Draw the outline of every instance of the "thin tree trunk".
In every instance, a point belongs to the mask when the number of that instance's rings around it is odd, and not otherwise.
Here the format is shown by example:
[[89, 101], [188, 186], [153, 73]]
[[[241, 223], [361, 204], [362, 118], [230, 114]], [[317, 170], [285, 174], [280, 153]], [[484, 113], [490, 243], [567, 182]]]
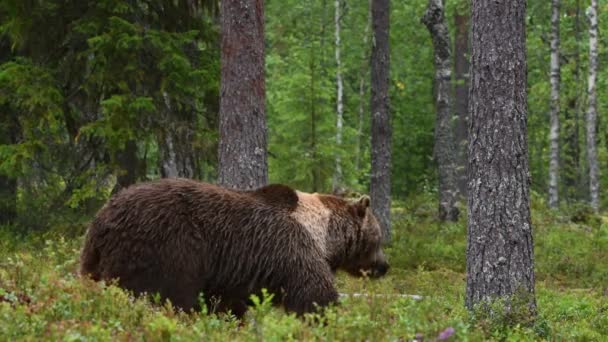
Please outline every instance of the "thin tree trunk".
[[342, 172], [341, 157], [343, 126], [343, 85], [341, 65], [340, 47], [341, 43], [340, 30], [340, 24], [341, 16], [340, 12], [341, 2], [340, 0], [335, 0], [335, 48], [336, 70], [336, 86], [337, 90], [336, 99], [336, 146], [337, 152], [335, 156], [335, 167], [332, 185], [332, 189], [335, 193], [342, 185]]
[[320, 178], [317, 148], [316, 126], [317, 124], [317, 109], [316, 104], [317, 102], [315, 98], [316, 93], [315, 82], [316, 78], [315, 52], [314, 45], [311, 43], [310, 60], [310, 99], [311, 127], [310, 125], [311, 133], [310, 148], [312, 161], [311, 165], [312, 187], [312, 191], [315, 192], [319, 191], [320, 186], [319, 182]]
[[242, 189], [253, 189], [267, 184], [267, 132], [265, 112], [264, 17], [263, 0], [221, 0], [221, 75], [219, 145], [219, 170], [218, 181], [220, 185]]
[[467, 150], [469, 114], [468, 110], [469, 100], [469, 44], [469, 14], [464, 14], [456, 13], [454, 18], [455, 24], [454, 70], [456, 83], [455, 88], [455, 113], [456, 117], [455, 134], [457, 163], [456, 172], [456, 178], [459, 194], [459, 196], [466, 197], [467, 189]]
[[163, 131], [161, 135], [162, 139], [159, 143], [160, 171], [161, 177], [166, 178], [175, 178], [179, 177], [188, 178], [194, 178], [196, 166], [194, 154], [194, 150], [191, 143], [192, 142], [194, 133], [191, 126], [195, 124], [194, 122], [183, 121], [178, 118], [167, 94], [163, 92], [163, 97], [165, 108], [165, 114], [166, 123]]
[[[327, 0], [322, 0], [322, 13], [320, 23], [320, 45], [319, 69], [318, 71], [315, 58], [319, 51], [316, 50], [314, 42], [316, 38], [315, 35], [316, 30], [312, 25], [309, 31], [310, 51], [310, 61], [309, 65], [310, 71], [310, 93], [311, 135], [310, 146], [312, 163], [311, 163], [312, 191], [316, 192], [321, 190], [321, 168], [317, 146], [317, 133], [318, 105], [322, 100], [317, 99], [316, 81], [319, 75], [323, 78], [325, 71], [325, 38], [326, 28], [327, 6]], [[311, 9], [309, 19], [311, 24], [316, 20], [315, 16]]]
[[587, 153], [589, 172], [589, 180], [590, 202], [593, 209], [597, 212], [599, 209], [599, 172], [596, 137], [597, 127], [597, 96], [596, 85], [598, 65], [598, 18], [597, 16], [598, 4], [597, 0], [592, 0], [591, 5], [587, 11], [590, 23], [589, 32], [589, 47], [590, 45], [589, 56], [588, 103], [589, 105], [587, 113]]
[[575, 93], [569, 98], [567, 110], [565, 112], [564, 154], [562, 154], [563, 166], [562, 171], [565, 193], [561, 196], [569, 201], [585, 198], [585, 196], [581, 191], [584, 191], [581, 167], [580, 128], [579, 120], [581, 109], [581, 104], [583, 103], [582, 94], [580, 90], [581, 78], [580, 43], [581, 39], [580, 24], [580, 0], [577, 0], [574, 16], [575, 20], [574, 27], [575, 43], [574, 62], [575, 64], [573, 72]]
[[[17, 217], [17, 179], [8, 175], [0, 174], [0, 226], [13, 223]], [[18, 139], [17, 130], [17, 114], [11, 113], [8, 107], [0, 106], [0, 110], [4, 116], [1, 120], [5, 122], [0, 122], [0, 145], [11, 145], [17, 143]], [[2, 39], [0, 39], [0, 53], [4, 52]]]
[[389, 8], [390, 0], [372, 0], [372, 12], [373, 42], [371, 62], [371, 110], [372, 114], [371, 131], [371, 143], [372, 147], [371, 156], [371, 180], [370, 189], [372, 208], [383, 230], [383, 238], [385, 242], [390, 242], [391, 235], [390, 216], [391, 194], [391, 137], [392, 133], [390, 116], [389, 85], [390, 58], [389, 51], [389, 21], [390, 15]]
[[[486, 303], [498, 298], [506, 300], [505, 310], [527, 310], [531, 315], [535, 315], [533, 244], [530, 210], [529, 189], [530, 181], [527, 144], [526, 42], [525, 33], [526, 0], [497, 1], [472, 0], [472, 44], [470, 105], [471, 121], [469, 133], [468, 226], [466, 306], [471, 310], [479, 303]], [[515, 303], [526, 304], [516, 308], [512, 307]]]
[[366, 102], [364, 98], [365, 90], [366, 78], [370, 60], [369, 59], [369, 47], [368, 43], [369, 39], [369, 31], [371, 24], [371, 4], [372, 0], [368, 0], [367, 22], [364, 30], [362, 55], [361, 57], [362, 63], [359, 74], [359, 100], [358, 117], [357, 136], [355, 156], [355, 169], [358, 173], [361, 167], [362, 151], [362, 144], [365, 114], [366, 109], [365, 104]]
[[549, 177], [549, 199], [548, 203], [550, 208], [557, 208], [559, 201], [559, 156], [560, 108], [560, 62], [559, 58], [560, 50], [560, 36], [559, 32], [560, 18], [560, 0], [552, 0], [552, 9], [551, 24], [552, 28], [551, 47], [550, 73], [551, 93], [550, 130], [550, 154]]
[[116, 153], [116, 161], [119, 167], [119, 173], [117, 176], [117, 181], [111, 193], [115, 193], [136, 183], [138, 177], [137, 173], [138, 169], [137, 144], [134, 140], [128, 140], [125, 145], [124, 149]]
[[444, 221], [454, 221], [458, 219], [459, 212], [456, 206], [457, 190], [455, 175], [454, 152], [454, 141], [451, 112], [451, 80], [452, 66], [448, 27], [445, 22], [445, 16], [443, 0], [429, 0], [427, 9], [422, 19], [423, 23], [427, 26], [432, 38], [434, 49], [435, 79], [436, 85], [436, 117], [434, 155], [438, 166], [439, 200], [439, 220]]
[[17, 183], [16, 179], [4, 175], [0, 175], [0, 226], [13, 223], [17, 216]]

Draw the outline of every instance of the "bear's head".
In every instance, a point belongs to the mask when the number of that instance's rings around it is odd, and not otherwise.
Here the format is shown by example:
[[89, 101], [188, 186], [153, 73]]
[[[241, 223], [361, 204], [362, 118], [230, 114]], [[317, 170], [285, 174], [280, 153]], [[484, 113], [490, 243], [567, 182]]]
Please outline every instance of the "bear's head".
[[350, 214], [354, 219], [354, 226], [349, 229], [352, 235], [349, 236], [352, 240], [348, 257], [344, 259], [342, 268], [352, 275], [357, 276], [367, 276], [375, 278], [385, 275], [389, 268], [389, 266], [382, 248], [382, 238], [383, 236], [381, 227], [371, 208], [371, 202], [369, 196], [364, 196], [357, 201], [348, 204]]
[[342, 269], [355, 276], [379, 277], [384, 275], [389, 267], [382, 249], [382, 230], [370, 206], [370, 197], [364, 196], [354, 202], [348, 201], [338, 196], [319, 194], [310, 194], [297, 191], [298, 202], [292, 214], [294, 218], [308, 230], [333, 270]]

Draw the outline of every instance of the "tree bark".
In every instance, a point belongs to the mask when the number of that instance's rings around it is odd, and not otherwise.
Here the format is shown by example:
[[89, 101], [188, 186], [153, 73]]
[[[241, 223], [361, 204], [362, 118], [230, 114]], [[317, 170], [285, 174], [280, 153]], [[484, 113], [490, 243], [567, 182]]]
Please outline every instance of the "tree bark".
[[526, 0], [498, 1], [472, 0], [472, 43], [470, 103], [471, 122], [469, 131], [468, 226], [466, 306], [472, 310], [477, 303], [486, 303], [498, 298], [506, 300], [505, 310], [509, 311], [516, 302], [527, 304], [514, 310], [528, 309], [531, 316], [535, 314], [533, 247], [529, 193], [530, 177], [528, 161], [527, 138], [526, 50], [525, 30]]
[[596, 136], [597, 128], [597, 94], [596, 85], [598, 65], [598, 18], [597, 16], [598, 4], [597, 0], [592, 0], [591, 5], [587, 10], [587, 15], [590, 21], [589, 34], [589, 44], [590, 48], [589, 53], [588, 102], [587, 121], [587, 153], [589, 172], [589, 180], [590, 202], [593, 209], [597, 212], [599, 209], [599, 171]]
[[456, 206], [457, 190], [455, 175], [454, 150], [454, 140], [451, 110], [451, 80], [452, 66], [448, 27], [445, 22], [445, 16], [443, 0], [429, 0], [428, 6], [422, 20], [431, 34], [434, 50], [435, 77], [436, 87], [436, 116], [434, 156], [438, 165], [439, 201], [439, 220], [444, 221], [457, 221], [459, 212]]
[[456, 176], [457, 184], [459, 192], [459, 196], [466, 198], [467, 190], [467, 162], [469, 110], [468, 108], [469, 102], [469, 33], [469, 14], [465, 14], [455, 13], [455, 20], [454, 68], [454, 77], [456, 82], [455, 89], [455, 111], [456, 119], [455, 130], [456, 152], [457, 159]]
[[252, 189], [265, 185], [267, 181], [267, 132], [265, 112], [264, 17], [263, 0], [221, 0], [221, 91], [220, 95], [219, 162], [218, 183], [224, 186], [242, 189]]
[[551, 98], [550, 121], [550, 154], [549, 177], [549, 198], [548, 203], [550, 208], [557, 208], [559, 201], [559, 143], [560, 121], [560, 62], [559, 58], [560, 50], [560, 36], [559, 32], [560, 18], [560, 0], [552, 0], [552, 9], [551, 24], [552, 28], [551, 47], [550, 70]]
[[116, 153], [116, 161], [119, 167], [119, 173], [117, 176], [117, 182], [112, 191], [113, 194], [136, 183], [138, 177], [137, 173], [138, 169], [137, 146], [136, 142], [133, 139], [126, 142], [124, 149]]
[[343, 127], [343, 85], [341, 65], [340, 47], [341, 43], [340, 30], [340, 24], [341, 16], [340, 12], [341, 2], [340, 0], [335, 0], [335, 15], [334, 19], [335, 23], [335, 48], [336, 70], [336, 146], [337, 152], [335, 156], [335, 167], [332, 185], [333, 191], [336, 192], [342, 185], [342, 178], [341, 151]]
[[390, 0], [372, 0], [372, 13], [373, 41], [371, 61], [371, 101], [370, 105], [372, 114], [371, 131], [371, 143], [372, 147], [371, 156], [371, 178], [370, 191], [372, 208], [383, 230], [383, 239], [386, 243], [390, 242], [391, 235], [390, 218], [391, 192], [391, 137], [392, 133], [390, 116], [389, 87], [390, 56], [389, 51], [389, 13]]

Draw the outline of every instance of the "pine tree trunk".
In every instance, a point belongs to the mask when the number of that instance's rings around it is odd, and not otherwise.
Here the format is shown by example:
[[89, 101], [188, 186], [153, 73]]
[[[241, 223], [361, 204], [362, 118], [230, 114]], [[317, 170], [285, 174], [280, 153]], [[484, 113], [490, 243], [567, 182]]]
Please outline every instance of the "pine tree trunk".
[[454, 18], [455, 23], [454, 66], [454, 77], [456, 82], [455, 89], [455, 113], [456, 117], [455, 130], [456, 152], [457, 159], [456, 178], [459, 195], [466, 198], [467, 188], [467, 162], [469, 110], [469, 55], [469, 18], [468, 14], [460, 14], [456, 13]]
[[527, 144], [527, 118], [525, 20], [526, 0], [498, 1], [472, 0], [472, 43], [470, 104], [471, 122], [469, 133], [468, 227], [466, 306], [472, 310], [476, 304], [499, 298], [505, 299], [507, 312], [515, 302], [528, 304], [512, 309], [517, 310], [527, 309], [532, 316], [536, 310], [534, 290], [533, 240], [530, 213], [529, 189], [530, 181]]
[[365, 112], [366, 112], [364, 95], [365, 93], [366, 78], [370, 60], [369, 57], [368, 43], [369, 37], [369, 31], [371, 24], [371, 6], [372, 0], [368, 0], [368, 10], [367, 15], [368, 19], [364, 30], [363, 43], [363, 49], [361, 58], [362, 62], [359, 74], [359, 100], [358, 117], [357, 136], [355, 156], [355, 169], [358, 173], [361, 168], [363, 131], [365, 119]]
[[264, 19], [263, 0], [221, 0], [221, 85], [220, 96], [219, 159], [218, 183], [224, 186], [242, 189], [253, 189], [267, 184], [267, 133], [265, 111]]
[[390, 106], [388, 89], [389, 85], [390, 58], [389, 51], [389, 10], [390, 0], [372, 0], [372, 11], [373, 43], [371, 61], [371, 111], [372, 115], [371, 130], [371, 164], [371, 176], [370, 191], [372, 208], [383, 230], [383, 238], [385, 242], [390, 242], [391, 235], [390, 216], [391, 194], [391, 123], [389, 110]]
[[435, 138], [434, 155], [438, 166], [439, 200], [439, 220], [444, 221], [454, 221], [458, 219], [459, 212], [456, 206], [457, 191], [455, 175], [454, 152], [454, 140], [451, 110], [451, 78], [452, 66], [448, 27], [445, 22], [445, 16], [443, 0], [429, 0], [427, 9], [422, 19], [423, 23], [427, 26], [432, 38], [434, 49], [435, 79], [436, 85], [436, 111]]
[[599, 172], [596, 137], [597, 127], [597, 94], [596, 85], [598, 65], [598, 20], [597, 16], [598, 4], [597, 0], [592, 0], [591, 5], [587, 11], [590, 23], [589, 32], [589, 44], [590, 48], [589, 55], [588, 103], [587, 120], [587, 152], [589, 172], [589, 180], [590, 204], [595, 211], [599, 211]]
[[551, 93], [550, 130], [550, 154], [549, 177], [549, 199], [548, 203], [550, 208], [557, 208], [559, 201], [559, 151], [560, 113], [560, 62], [559, 58], [560, 50], [560, 37], [559, 33], [560, 17], [560, 0], [552, 0], [552, 9], [551, 24], [552, 28], [551, 47], [550, 73]]
[[335, 48], [336, 70], [336, 146], [337, 152], [335, 156], [335, 167], [332, 185], [332, 190], [336, 193], [342, 185], [342, 173], [341, 156], [340, 156], [342, 145], [343, 123], [343, 85], [341, 65], [340, 47], [341, 43], [340, 30], [340, 24], [341, 16], [340, 12], [341, 2], [340, 0], [335, 0], [335, 15], [334, 19], [335, 23]]

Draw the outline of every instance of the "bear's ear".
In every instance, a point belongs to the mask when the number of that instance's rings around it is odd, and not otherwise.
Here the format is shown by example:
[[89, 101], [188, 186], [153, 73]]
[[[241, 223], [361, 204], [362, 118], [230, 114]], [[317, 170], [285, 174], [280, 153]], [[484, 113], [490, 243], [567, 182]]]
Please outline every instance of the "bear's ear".
[[367, 208], [369, 208], [371, 204], [370, 196], [364, 195], [357, 201], [350, 206], [354, 209], [354, 212], [360, 217], [365, 217], [366, 212]]
[[358, 200], [358, 203], [361, 207], [366, 208], [370, 207], [371, 203], [371, 200], [369, 196], [365, 195]]

